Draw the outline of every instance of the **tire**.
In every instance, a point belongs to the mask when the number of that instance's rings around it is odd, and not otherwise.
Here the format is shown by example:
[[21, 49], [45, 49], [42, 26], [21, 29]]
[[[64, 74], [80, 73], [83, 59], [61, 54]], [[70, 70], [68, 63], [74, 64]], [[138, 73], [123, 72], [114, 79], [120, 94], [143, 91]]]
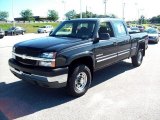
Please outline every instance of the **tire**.
[[22, 35], [24, 35], [24, 32], [22, 30]]
[[68, 94], [74, 97], [79, 97], [85, 94], [89, 88], [91, 83], [92, 78], [90, 69], [85, 65], [81, 64], [82, 65], [77, 65], [74, 67], [73, 68], [69, 73], [67, 86], [67, 90]]
[[159, 37], [156, 42], [157, 45], [159, 41]]
[[131, 58], [132, 59], [132, 63], [134, 67], [137, 67], [141, 65], [143, 60], [143, 49], [139, 49], [136, 55]]
[[1, 36], [0, 39], [1, 39], [5, 36]]

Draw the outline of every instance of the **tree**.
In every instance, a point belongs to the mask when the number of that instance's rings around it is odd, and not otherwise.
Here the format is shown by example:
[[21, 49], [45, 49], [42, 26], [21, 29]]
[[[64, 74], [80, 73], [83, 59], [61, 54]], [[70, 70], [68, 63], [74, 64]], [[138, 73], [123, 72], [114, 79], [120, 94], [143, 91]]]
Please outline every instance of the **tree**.
[[28, 9], [26, 10], [22, 10], [20, 14], [22, 17], [24, 21], [30, 21], [34, 20], [32, 10]]
[[109, 14], [110, 18], [116, 18], [118, 17], [114, 14], [110, 14], [110, 16]]
[[0, 11], [0, 21], [3, 21], [7, 19], [9, 15], [9, 13], [5, 11]]
[[139, 24], [146, 24], [147, 22], [147, 20], [146, 20], [144, 15], [142, 15], [139, 20], [139, 22], [138, 20]]
[[150, 19], [150, 22], [153, 23], [160, 23], [160, 15], [156, 16], [155, 16]]
[[75, 10], [72, 10], [68, 11], [65, 15], [67, 19], [72, 19], [76, 18], [76, 14]]
[[[93, 12], [85, 11], [87, 12], [82, 12], [82, 18], [96, 18], [98, 15], [91, 13]], [[80, 14], [76, 14], [76, 18], [80, 18]]]
[[57, 12], [54, 10], [48, 10], [48, 19], [51, 20], [55, 21], [58, 20], [59, 16], [58, 17], [58, 12]]

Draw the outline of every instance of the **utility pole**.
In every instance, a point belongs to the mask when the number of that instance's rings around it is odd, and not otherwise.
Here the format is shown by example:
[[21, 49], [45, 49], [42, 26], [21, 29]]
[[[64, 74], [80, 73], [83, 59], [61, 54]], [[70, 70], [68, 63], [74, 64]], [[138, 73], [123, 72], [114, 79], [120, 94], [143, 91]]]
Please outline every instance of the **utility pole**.
[[82, 18], [82, 0], [80, 0], [80, 18]]
[[123, 17], [123, 20], [125, 20], [125, 16], [124, 12], [125, 10], [125, 3], [123, 3], [123, 9], [122, 13]]
[[106, 6], [107, 0], [104, 0], [104, 15], [106, 15]]

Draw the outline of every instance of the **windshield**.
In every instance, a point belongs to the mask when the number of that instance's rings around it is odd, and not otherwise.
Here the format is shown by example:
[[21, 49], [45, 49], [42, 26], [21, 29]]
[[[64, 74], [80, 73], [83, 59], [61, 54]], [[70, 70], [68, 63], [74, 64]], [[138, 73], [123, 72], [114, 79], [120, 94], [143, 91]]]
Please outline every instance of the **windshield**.
[[157, 30], [153, 29], [149, 29], [148, 31], [147, 29], [147, 33], [152, 34], [158, 34]]
[[94, 30], [95, 28], [96, 22], [92, 21], [65, 21], [67, 22], [63, 22], [50, 36], [61, 37], [71, 37], [76, 38], [87, 39], [92, 37], [93, 35]]
[[12, 27], [8, 30], [14, 30], [15, 28], [16, 27]]
[[131, 30], [139, 30], [139, 29], [135, 27], [136, 28], [131, 28]]

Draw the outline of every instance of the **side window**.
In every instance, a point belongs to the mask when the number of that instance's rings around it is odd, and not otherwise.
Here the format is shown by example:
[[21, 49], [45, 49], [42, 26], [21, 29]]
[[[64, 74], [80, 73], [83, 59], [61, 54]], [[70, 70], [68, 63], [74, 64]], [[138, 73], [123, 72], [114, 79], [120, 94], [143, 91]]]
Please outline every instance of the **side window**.
[[79, 23], [76, 30], [76, 37], [81, 38], [88, 38], [92, 36], [95, 26], [95, 24], [91, 22], [87, 23], [89, 22], [86, 23], [86, 22], [82, 23]]
[[14, 30], [20, 30], [20, 28], [18, 27]]
[[109, 37], [114, 37], [114, 33], [110, 22], [101, 22], [100, 25], [99, 31], [98, 32], [99, 34], [103, 33], [107, 33], [111, 36]]
[[115, 22], [114, 25], [117, 36], [123, 36], [127, 35], [126, 30], [124, 26], [123, 22]]

